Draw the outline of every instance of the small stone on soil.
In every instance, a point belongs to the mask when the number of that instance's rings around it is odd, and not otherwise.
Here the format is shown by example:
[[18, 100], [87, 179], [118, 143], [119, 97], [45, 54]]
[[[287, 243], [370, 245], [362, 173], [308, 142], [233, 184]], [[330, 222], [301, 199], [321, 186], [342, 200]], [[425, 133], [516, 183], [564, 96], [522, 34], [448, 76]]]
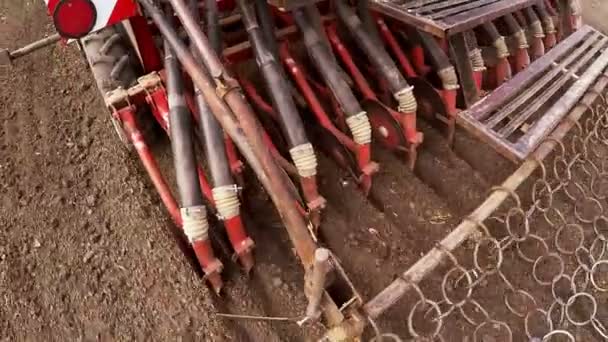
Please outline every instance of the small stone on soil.
[[283, 283], [283, 281], [278, 277], [273, 277], [272, 280], [272, 286], [276, 288], [280, 288]]
[[88, 263], [91, 259], [94, 256], [95, 252], [94, 250], [90, 250], [84, 255], [83, 260], [84, 263]]
[[41, 244], [39, 240], [35, 239], [34, 238], [33, 247], [36, 248], [40, 248], [41, 246]]
[[95, 205], [97, 200], [95, 195], [88, 195], [86, 198], [86, 204], [90, 207], [96, 206]]

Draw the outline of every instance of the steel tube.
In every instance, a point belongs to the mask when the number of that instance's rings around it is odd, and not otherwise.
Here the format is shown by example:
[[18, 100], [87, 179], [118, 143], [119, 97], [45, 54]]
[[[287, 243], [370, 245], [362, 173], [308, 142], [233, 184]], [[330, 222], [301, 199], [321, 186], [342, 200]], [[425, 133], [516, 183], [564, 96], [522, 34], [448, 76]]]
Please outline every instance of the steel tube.
[[[195, 99], [197, 110], [199, 114], [203, 145], [208, 162], [209, 171], [215, 188], [234, 184], [226, 151], [226, 146], [224, 142], [224, 135], [221, 127], [213, 115], [201, 92], [195, 86]], [[221, 29], [219, 23], [219, 14], [216, 0], [206, 0], [206, 23], [210, 44], [216, 52], [221, 51], [222, 47], [221, 34]], [[190, 11], [196, 20], [199, 14], [198, 10]], [[195, 48], [191, 46], [191, 51], [196, 58], [198, 55]], [[192, 0], [192, 6], [197, 6], [199, 0]]]
[[[227, 74], [215, 52], [209, 47], [209, 43], [203, 33], [189, 14], [183, 1], [177, 0], [170, 0], [200, 53], [208, 66], [211, 76], [205, 73], [181, 41], [176, 32], [168, 23], [162, 12], [157, 8], [151, 0], [139, 0], [172, 48], [186, 71], [203, 94], [210, 108], [226, 132], [234, 141], [268, 192], [285, 224], [287, 231], [298, 254], [304, 265], [309, 266], [312, 262], [316, 246], [307, 229], [306, 222], [294, 204], [296, 199], [287, 186], [280, 181], [283, 177], [280, 169], [265, 146], [261, 133], [262, 129], [254, 114], [235, 83]], [[217, 94], [221, 91], [224, 100]], [[211, 77], [215, 78], [217, 85]]]
[[193, 126], [192, 117], [185, 100], [184, 95], [184, 88], [179, 63], [173, 54], [169, 46], [165, 41], [165, 62], [166, 80], [169, 103], [169, 115], [171, 143], [172, 148], [177, 185], [180, 196], [181, 207], [190, 207], [203, 205], [203, 199], [199, 184], [193, 137]]
[[[271, 13], [270, 8], [266, 0], [255, 0], [255, 10], [262, 33], [263, 36], [268, 48], [274, 56], [276, 58], [278, 58], [279, 53], [277, 41], [276, 40], [274, 31], [275, 27], [274, 19]], [[214, 0], [207, 0], [210, 1], [216, 1]]]
[[349, 29], [351, 33], [354, 37], [357, 44], [365, 53], [373, 66], [382, 76], [387, 82], [391, 91], [393, 94], [409, 87], [409, 85], [401, 73], [392, 59], [381, 44], [379, 43], [379, 39], [375, 39], [370, 32], [366, 30], [361, 20], [353, 9], [343, 0], [335, 0], [334, 3], [337, 15], [341, 20]]
[[359, 114], [364, 111], [341, 74], [335, 58], [331, 51], [327, 49], [328, 45], [325, 44], [321, 37], [321, 33], [315, 29], [311, 19], [303, 9], [297, 9], [293, 11], [293, 16], [297, 24], [303, 35], [305, 45], [315, 65], [334, 95], [347, 117]]
[[43, 48], [58, 42], [63, 38], [58, 34], [54, 34], [50, 36], [32, 43], [11, 52], [10, 51], [10, 55], [11, 59], [16, 59]]
[[279, 122], [288, 142], [290, 148], [309, 143], [304, 127], [303, 123], [289, 90], [290, 86], [283, 74], [282, 70], [276, 59], [274, 52], [270, 50], [264, 39], [264, 35], [259, 25], [252, 7], [244, 0], [236, 0], [241, 12], [243, 22], [248, 33], [256, 59], [257, 64], [263, 76], [271, 98], [273, 106], [278, 114], [280, 118]]

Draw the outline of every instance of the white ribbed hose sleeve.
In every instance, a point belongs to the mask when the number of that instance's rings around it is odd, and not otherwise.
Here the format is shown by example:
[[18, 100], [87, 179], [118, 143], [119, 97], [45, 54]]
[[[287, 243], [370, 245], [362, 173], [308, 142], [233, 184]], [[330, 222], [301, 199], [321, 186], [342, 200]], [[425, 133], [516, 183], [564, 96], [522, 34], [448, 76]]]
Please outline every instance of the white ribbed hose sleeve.
[[209, 227], [207, 217], [207, 212], [205, 206], [195, 206], [180, 209], [183, 223], [183, 229], [185, 234], [188, 238], [190, 242], [194, 242], [203, 240], [207, 240], [209, 237]]
[[473, 70], [479, 72], [479, 71], [483, 71], [487, 69], [484, 62], [481, 49], [477, 48], [476, 48], [472, 50], [471, 49], [470, 56], [471, 61], [473, 69]]
[[240, 202], [236, 185], [231, 185], [217, 187], [212, 189], [212, 193], [218, 215], [221, 220], [227, 220], [237, 216], [240, 214]]
[[372, 131], [370, 122], [366, 112], [363, 111], [350, 117], [346, 118], [346, 122], [350, 130], [354, 140], [357, 144], [361, 145], [365, 145], [371, 143], [372, 139]]
[[449, 66], [438, 71], [438, 75], [440, 78], [442, 82], [443, 86], [445, 90], [455, 90], [460, 88], [460, 86], [458, 82], [458, 79], [455, 68], [453, 66]]
[[513, 35], [517, 43], [519, 49], [525, 49], [529, 48], [529, 44], [524, 30], [519, 30]]
[[545, 36], [543, 28], [541, 21], [538, 20], [533, 22], [530, 25], [530, 29], [534, 38], [544, 38]]
[[409, 86], [399, 91], [394, 94], [394, 98], [398, 101], [398, 111], [401, 113], [416, 113], [418, 107], [416, 99], [413, 92], [414, 88], [413, 86]]
[[306, 178], [315, 176], [317, 173], [317, 168], [318, 164], [314, 149], [311, 143], [307, 143], [294, 147], [289, 151], [292, 159], [300, 176]]
[[509, 56], [510, 55], [505, 39], [505, 37], [501, 36], [495, 40], [493, 44], [496, 49], [498, 58], [505, 58]]

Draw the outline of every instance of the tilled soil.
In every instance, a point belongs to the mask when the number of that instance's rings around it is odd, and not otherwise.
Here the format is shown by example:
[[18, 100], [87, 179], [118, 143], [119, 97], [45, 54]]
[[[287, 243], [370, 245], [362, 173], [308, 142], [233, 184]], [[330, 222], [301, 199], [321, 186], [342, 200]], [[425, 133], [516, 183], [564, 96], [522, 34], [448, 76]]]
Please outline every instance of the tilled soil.
[[[0, 338], [8, 340], [182, 340], [243, 341], [310, 340], [319, 335], [318, 326], [303, 330], [291, 322], [228, 320], [213, 315], [217, 312], [253, 315], [295, 317], [303, 313], [306, 303], [302, 287], [303, 273], [284, 230], [259, 185], [249, 177], [245, 210], [247, 226], [257, 244], [255, 272], [247, 278], [224, 252], [221, 256], [227, 266], [225, 292], [221, 299], [212, 294], [175, 241], [178, 235], [135, 155], [127, 151], [117, 139], [84, 60], [77, 48], [57, 46], [17, 61], [13, 68], [0, 69], [0, 194]], [[387, 210], [380, 212], [360, 193], [351, 179], [326, 157], [320, 156], [320, 189], [329, 202], [322, 224], [324, 242], [333, 250], [365, 299], [374, 296], [429, 249], [484, 199], [491, 185], [500, 182], [514, 168], [487, 148], [458, 131], [454, 150], [450, 149], [437, 131], [421, 123], [426, 139], [415, 171], [409, 171], [403, 159], [381, 150], [374, 150], [374, 159], [381, 164], [381, 172], [375, 177], [374, 190], [382, 199]], [[52, 32], [42, 1], [3, 0], [0, 4], [0, 46], [12, 48], [20, 46]], [[397, 315], [379, 322], [396, 334], [408, 336], [404, 318]], [[171, 170], [167, 139], [160, 137], [155, 144], [163, 170]]]

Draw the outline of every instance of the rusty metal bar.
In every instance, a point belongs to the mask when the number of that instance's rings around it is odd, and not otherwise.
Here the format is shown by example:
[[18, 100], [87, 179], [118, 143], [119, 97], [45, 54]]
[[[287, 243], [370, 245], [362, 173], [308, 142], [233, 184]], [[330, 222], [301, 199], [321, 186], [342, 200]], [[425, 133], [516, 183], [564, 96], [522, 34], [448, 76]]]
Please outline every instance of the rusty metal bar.
[[564, 93], [559, 102], [553, 105], [531, 128], [518, 142], [516, 145], [519, 149], [527, 149], [535, 147], [557, 124], [562, 117], [578, 102], [585, 92], [602, 73], [608, 63], [608, 50], [604, 50], [595, 60], [586, 72]]
[[10, 65], [12, 61], [16, 59], [51, 45], [58, 42], [63, 38], [58, 34], [54, 34], [50, 36], [37, 41], [20, 48], [13, 51], [9, 51], [6, 49], [0, 49], [0, 65]]
[[582, 45], [573, 51], [568, 51], [568, 56], [551, 70], [552, 71], [546, 73], [529, 88], [518, 97], [511, 102], [510, 102], [497, 113], [491, 116], [484, 124], [489, 128], [493, 128], [503, 120], [510, 115], [518, 108], [544, 88], [560, 73], [579, 57], [586, 50], [600, 37], [600, 33], [595, 33], [595, 34], [587, 38]]
[[548, 89], [544, 89], [538, 96], [534, 98], [534, 102], [526, 106], [523, 112], [517, 114], [517, 117], [512, 120], [498, 131], [498, 134], [504, 137], [508, 136], [512, 133], [531, 116], [536, 112], [569, 81], [580, 78], [578, 77], [577, 72], [596, 55], [599, 50], [608, 42], [608, 38], [604, 37], [597, 46], [590, 50], [582, 57], [576, 60], [576, 64], [572, 67], [559, 70], [562, 74], [559, 80], [551, 82]]
[[557, 145], [557, 141], [561, 141], [604, 90], [608, 84], [608, 76], [605, 72], [595, 84], [594, 89], [588, 92], [581, 101], [569, 114], [567, 119], [562, 121], [549, 138], [544, 140], [534, 152], [515, 172], [502, 183], [501, 190], [496, 190], [476, 209], [447, 236], [439, 243], [440, 247], [435, 247], [419, 260], [415, 264], [369, 302], [364, 305], [365, 312], [373, 319], [377, 318], [389, 309], [412, 289], [412, 285], [420, 282], [445, 260], [449, 257], [446, 251], [453, 251], [470, 237], [479, 232], [477, 225], [486, 219], [510, 196], [510, 192], [518, 188], [536, 169], [541, 161], [547, 157]]
[[156, 24], [162, 34], [169, 43], [186, 71], [203, 94], [210, 108], [226, 132], [234, 141], [268, 192], [279, 212], [285, 224], [287, 231], [298, 254], [304, 265], [311, 265], [314, 257], [316, 246], [307, 229], [306, 222], [294, 205], [296, 199], [287, 186], [280, 181], [284, 176], [264, 144], [261, 127], [250, 107], [246, 102], [235, 81], [229, 77], [215, 53], [210, 47], [206, 38], [196, 23], [188, 13], [187, 5], [182, 1], [172, 0], [171, 2], [203, 58], [207, 62], [212, 78], [207, 75], [189, 52], [176, 33], [170, 26], [162, 12], [155, 5], [152, 0], [138, 0]]
[[534, 5], [542, 0], [443, 0], [417, 1], [406, 2], [400, 1], [372, 0], [370, 7], [375, 10], [406, 24], [439, 37], [444, 37], [463, 32], [469, 30], [486, 22], [494, 20], [506, 14]]
[[467, 12], [454, 15], [444, 19], [443, 21], [448, 28], [447, 36], [467, 30], [471, 29], [485, 22], [494, 20], [506, 14], [522, 9], [542, 0], [512, 0], [510, 1], [503, 1], [479, 8], [475, 8]]
[[453, 16], [462, 13], [467, 13], [471, 10], [477, 8], [481, 8], [485, 6], [499, 2], [500, 0], [481, 0], [475, 2], [466, 4], [462, 6], [451, 8], [438, 12], [437, 12], [427, 16], [434, 20], [441, 19], [449, 16]]
[[554, 61], [562, 57], [569, 52], [573, 45], [577, 43], [594, 30], [589, 26], [585, 26], [569, 37], [549, 52], [541, 59], [532, 64], [523, 71], [514, 76], [511, 80], [495, 90], [472, 108], [465, 114], [479, 121], [486, 119], [492, 112], [501, 107], [510, 100], [517, 94], [516, 90], [526, 88], [533, 82], [540, 72], [551, 66]]
[[330, 270], [330, 251], [324, 248], [318, 248], [315, 253], [315, 258], [311, 273], [309, 273], [308, 296], [309, 303], [306, 309], [306, 317], [310, 319], [318, 319], [321, 313], [320, 306], [326, 283], [327, 276]]

